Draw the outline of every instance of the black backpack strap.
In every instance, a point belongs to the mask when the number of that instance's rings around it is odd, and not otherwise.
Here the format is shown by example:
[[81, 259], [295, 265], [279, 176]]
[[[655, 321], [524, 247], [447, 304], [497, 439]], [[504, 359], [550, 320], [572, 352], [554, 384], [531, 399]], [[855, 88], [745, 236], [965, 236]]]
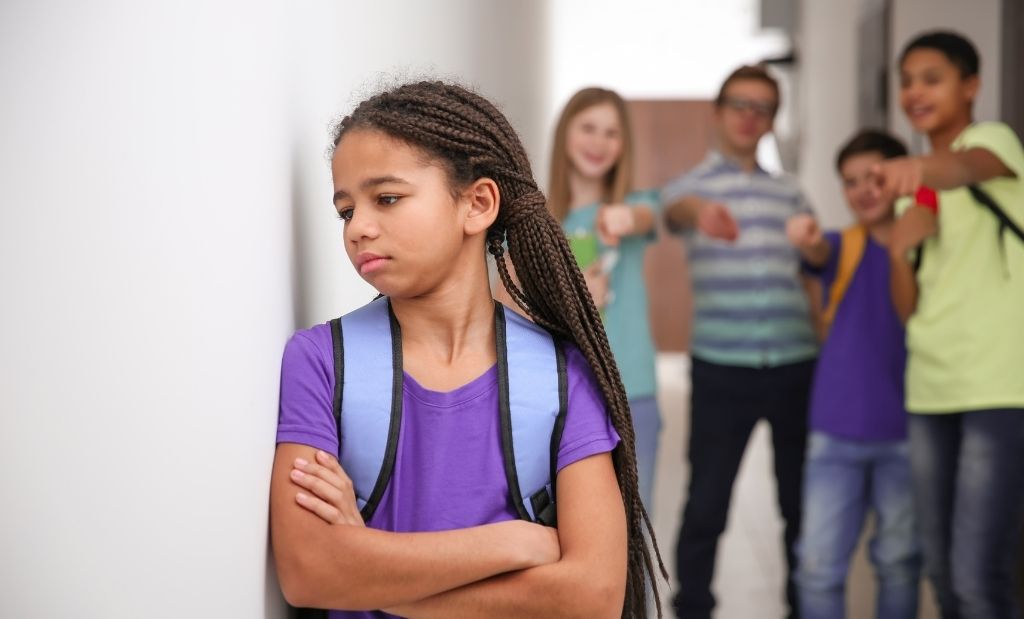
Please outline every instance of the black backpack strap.
[[968, 189], [975, 200], [987, 208], [993, 213], [1000, 223], [1000, 235], [1008, 229], [1012, 232], [1024, 243], [1024, 231], [995, 201], [991, 196], [977, 185], [969, 185]]
[[540, 506], [536, 501], [534, 505], [535, 511], [541, 524], [553, 527], [557, 527], [557, 514], [555, 509], [558, 454], [564, 429], [568, 405], [568, 381], [565, 354], [561, 343], [556, 340], [555, 347], [558, 379], [559, 412], [556, 419], [551, 438], [550, 451], [550, 496], [548, 505]]
[[499, 415], [504, 469], [507, 483], [513, 504], [520, 519], [528, 521], [532, 520], [524, 504], [517, 473], [512, 442], [512, 425], [509, 388], [509, 376], [507, 348], [507, 338], [505, 316], [501, 308], [497, 307], [494, 313], [495, 319], [495, 333], [497, 352], [499, 399]]
[[[508, 339], [509, 328], [503, 307], [496, 304], [495, 319], [495, 329], [498, 367], [499, 409], [503, 463], [512, 504], [519, 518], [547, 526], [556, 526], [555, 480], [557, 469], [557, 456], [564, 428], [568, 403], [568, 383], [565, 354], [560, 342], [549, 334], [545, 334], [552, 345], [557, 376], [557, 412], [552, 423], [548, 449], [547, 483], [536, 490], [522, 488], [517, 467], [517, 456], [513, 438], [514, 433], [511, 405]], [[523, 496], [526, 490], [533, 493], [529, 496]]]
[[[391, 334], [392, 358], [392, 389], [390, 421], [384, 457], [379, 474], [365, 504], [360, 511], [364, 521], [368, 521], [373, 515], [390, 481], [397, 456], [398, 442], [402, 416], [403, 376], [402, 343], [400, 326], [388, 301], [388, 316]], [[344, 393], [344, 335], [341, 318], [337, 318], [330, 321], [333, 348], [335, 372], [335, 384], [332, 409], [336, 424], [339, 447], [338, 459], [341, 459], [341, 446], [343, 441], [342, 420]]]
[[334, 366], [335, 384], [332, 409], [336, 424], [339, 447], [340, 452], [341, 438], [341, 417], [344, 382], [344, 360], [343, 331], [340, 317], [329, 321], [332, 337], [334, 360]]
[[[403, 384], [400, 328], [389, 304], [389, 316], [391, 325], [394, 366], [391, 420], [384, 463], [373, 492], [361, 511], [364, 521], [368, 521], [375, 511], [392, 475], [396, 457], [399, 431], [402, 409]], [[335, 318], [329, 322], [332, 337], [335, 383], [332, 406], [332, 412], [336, 423], [339, 446], [339, 453], [342, 439], [342, 410], [344, 387], [344, 338], [341, 318]], [[329, 611], [322, 609], [298, 608], [296, 614], [299, 619], [327, 619]]]
[[[998, 204], [993, 198], [977, 184], [966, 186], [974, 200], [986, 208], [995, 216], [999, 223], [999, 239], [1001, 251], [1005, 254], [1004, 233], [1008, 230], [1014, 234], [1020, 241], [1024, 243], [1024, 231]], [[917, 250], [914, 263], [914, 271], [917, 272], [920, 268], [923, 257], [924, 243]]]
[[916, 249], [914, 255], [912, 267], [915, 274], [919, 271], [923, 263], [923, 260], [925, 245], [923, 241]]
[[1004, 273], [1009, 276], [1009, 269], [1007, 261], [1005, 243], [1005, 233], [1008, 229], [1022, 242], [1024, 242], [1024, 230], [1015, 222], [1008, 215], [988, 193], [983, 190], [977, 185], [968, 185], [968, 189], [975, 201], [987, 208], [995, 216], [999, 223], [998, 237], [1000, 253], [1002, 254]]
[[361, 511], [364, 522], [368, 522], [375, 512], [382, 497], [390, 482], [396, 461], [403, 408], [404, 382], [401, 327], [388, 300], [388, 314], [391, 333], [392, 355], [392, 388], [390, 422], [384, 460], [374, 488]]

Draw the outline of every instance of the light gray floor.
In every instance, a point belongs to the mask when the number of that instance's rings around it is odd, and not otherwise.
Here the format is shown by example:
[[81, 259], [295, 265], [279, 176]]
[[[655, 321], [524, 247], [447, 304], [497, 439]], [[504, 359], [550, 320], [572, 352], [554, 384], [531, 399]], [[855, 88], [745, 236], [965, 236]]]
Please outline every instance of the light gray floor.
[[[720, 543], [713, 588], [718, 600], [715, 619], [770, 619], [784, 616], [783, 582], [785, 571], [782, 550], [782, 525], [776, 504], [769, 429], [763, 422], [755, 428], [734, 487], [727, 529]], [[663, 421], [655, 483], [653, 518], [664, 560], [674, 584], [673, 555], [688, 475], [685, 453], [689, 422], [689, 355], [660, 353], [658, 357], [659, 402]], [[872, 571], [866, 560], [862, 542], [851, 573], [848, 590], [850, 619], [867, 619], [873, 616], [874, 585]], [[937, 618], [929, 593], [923, 589], [922, 619]], [[672, 615], [666, 606], [666, 617]], [[663, 595], [667, 600], [670, 595], [667, 591]]]

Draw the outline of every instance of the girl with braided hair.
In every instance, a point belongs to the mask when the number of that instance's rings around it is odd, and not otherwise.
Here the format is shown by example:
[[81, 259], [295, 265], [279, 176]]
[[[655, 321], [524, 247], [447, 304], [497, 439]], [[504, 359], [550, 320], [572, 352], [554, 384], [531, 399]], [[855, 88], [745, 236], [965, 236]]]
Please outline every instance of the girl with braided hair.
[[[288, 342], [283, 359], [279, 426], [271, 489], [271, 536], [279, 578], [286, 598], [295, 606], [331, 609], [329, 617], [646, 617], [645, 582], [653, 581], [655, 560], [663, 572], [648, 517], [638, 494], [633, 431], [626, 394], [595, 305], [560, 226], [548, 212], [521, 143], [508, 121], [489, 101], [459, 86], [430, 81], [399, 86], [366, 100], [338, 124], [332, 158], [335, 207], [344, 223], [343, 244], [361, 276], [386, 297], [402, 337], [396, 350], [403, 368], [397, 387], [403, 410], [391, 478], [371, 516], [364, 522], [350, 480], [336, 459], [339, 432], [332, 413], [336, 386], [332, 334], [327, 324], [300, 331]], [[499, 273], [513, 300], [533, 321], [553, 334], [564, 356], [567, 405], [560, 441], [556, 445], [557, 529], [522, 520], [509, 497], [500, 437], [497, 312], [488, 283], [485, 249], [495, 257]], [[505, 248], [519, 280], [510, 277]]]

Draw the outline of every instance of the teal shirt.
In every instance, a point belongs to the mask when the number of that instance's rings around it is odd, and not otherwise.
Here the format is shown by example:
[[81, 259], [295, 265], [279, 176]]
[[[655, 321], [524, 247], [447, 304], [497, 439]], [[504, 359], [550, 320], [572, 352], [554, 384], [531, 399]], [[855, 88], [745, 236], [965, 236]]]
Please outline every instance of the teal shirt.
[[[628, 399], [656, 396], [655, 361], [655, 349], [650, 332], [647, 291], [644, 279], [644, 258], [647, 245], [656, 238], [653, 229], [649, 234], [623, 237], [618, 248], [618, 259], [609, 275], [610, 300], [604, 309], [604, 323], [612, 351], [622, 377]], [[574, 237], [586, 236], [593, 238], [599, 255], [616, 248], [608, 248], [596, 240], [596, 218], [599, 205], [594, 204], [571, 210], [563, 222], [563, 228], [572, 243]], [[626, 204], [647, 206], [653, 210], [656, 218], [660, 209], [659, 193], [655, 190], [631, 192], [626, 198]]]

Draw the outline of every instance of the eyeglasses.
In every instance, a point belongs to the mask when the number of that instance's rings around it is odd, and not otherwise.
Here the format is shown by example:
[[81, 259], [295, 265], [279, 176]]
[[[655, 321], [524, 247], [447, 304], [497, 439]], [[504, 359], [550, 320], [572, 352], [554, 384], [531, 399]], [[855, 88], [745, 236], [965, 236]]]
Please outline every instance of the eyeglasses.
[[722, 105], [732, 110], [739, 112], [751, 111], [756, 115], [763, 118], [773, 118], [778, 106], [774, 103], [755, 101], [739, 98], [727, 97], [722, 100]]

